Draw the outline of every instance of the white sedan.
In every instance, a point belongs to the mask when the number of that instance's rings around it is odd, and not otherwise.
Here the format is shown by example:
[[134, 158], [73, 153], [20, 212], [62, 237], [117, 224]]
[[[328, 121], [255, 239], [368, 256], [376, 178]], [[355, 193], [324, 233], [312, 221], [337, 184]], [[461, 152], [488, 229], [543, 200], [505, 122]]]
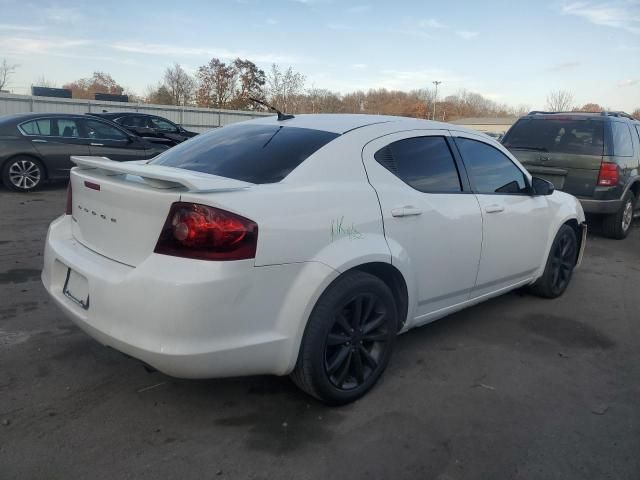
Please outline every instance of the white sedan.
[[488, 136], [452, 125], [407, 118], [361, 115], [301, 115], [288, 119], [263, 118], [220, 128], [176, 146], [150, 161], [121, 163], [98, 157], [74, 157], [66, 213], [49, 226], [42, 282], [59, 307], [91, 337], [175, 377], [198, 378], [262, 374], [290, 375], [308, 393], [332, 405], [353, 401], [372, 387], [388, 364], [397, 334], [524, 285], [550, 299], [564, 293], [584, 250], [586, 229], [580, 202], [542, 179], [532, 178], [508, 151]]

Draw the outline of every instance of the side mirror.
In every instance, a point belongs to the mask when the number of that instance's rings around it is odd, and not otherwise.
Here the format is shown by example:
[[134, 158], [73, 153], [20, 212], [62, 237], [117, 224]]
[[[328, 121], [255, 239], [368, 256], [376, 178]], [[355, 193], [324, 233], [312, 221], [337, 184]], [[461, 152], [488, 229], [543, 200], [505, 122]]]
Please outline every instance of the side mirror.
[[540, 196], [551, 195], [555, 190], [554, 184], [542, 178], [536, 177], [532, 177], [532, 185], [533, 195]]

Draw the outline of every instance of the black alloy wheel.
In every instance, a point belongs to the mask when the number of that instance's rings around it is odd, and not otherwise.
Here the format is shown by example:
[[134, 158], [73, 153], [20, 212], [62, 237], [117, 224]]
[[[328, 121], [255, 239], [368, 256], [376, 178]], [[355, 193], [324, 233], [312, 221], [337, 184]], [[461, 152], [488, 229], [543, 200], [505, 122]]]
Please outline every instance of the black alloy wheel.
[[578, 249], [577, 234], [572, 226], [565, 224], [559, 230], [552, 244], [543, 275], [529, 288], [535, 294], [547, 298], [556, 298], [563, 294], [570, 282], [577, 261]]
[[389, 333], [386, 318], [389, 314], [386, 306], [370, 293], [361, 293], [339, 306], [334, 315], [334, 323], [327, 336], [324, 359], [325, 371], [331, 382], [335, 387], [344, 390], [354, 389], [364, 384], [367, 379], [375, 372], [384, 354]]
[[380, 278], [362, 271], [352, 271], [344, 274], [334, 281], [319, 298], [308, 320], [301, 344], [297, 362], [290, 378], [303, 390], [327, 404], [339, 405], [351, 402], [359, 398], [372, 388], [385, 370], [393, 351], [398, 328], [396, 301], [390, 289]]

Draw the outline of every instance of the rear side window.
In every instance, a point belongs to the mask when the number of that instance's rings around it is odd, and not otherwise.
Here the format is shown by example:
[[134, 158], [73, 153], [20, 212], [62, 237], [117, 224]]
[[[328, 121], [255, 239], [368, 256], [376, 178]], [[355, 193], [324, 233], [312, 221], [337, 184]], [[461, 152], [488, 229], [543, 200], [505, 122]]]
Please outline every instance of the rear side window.
[[465, 138], [456, 138], [455, 140], [471, 178], [475, 191], [482, 194], [523, 194], [528, 192], [524, 174], [507, 156], [495, 148], [482, 142]]
[[628, 126], [625, 123], [614, 121], [611, 124], [613, 151], [613, 155], [618, 156], [633, 156], [633, 150], [631, 133]]
[[416, 190], [427, 193], [460, 192], [462, 187], [456, 165], [448, 145], [444, 137], [433, 136], [435, 137], [418, 137], [401, 140], [390, 144], [377, 152], [374, 156], [377, 161], [395, 175]]
[[144, 117], [134, 116], [129, 116], [121, 119], [117, 122], [125, 126], [132, 127], [143, 127], [141, 128], [147, 127], [146, 119]]
[[241, 123], [224, 127], [198, 136], [174, 147], [159, 156], [150, 163], [197, 171], [258, 184], [279, 182], [311, 155], [340, 135], [325, 131], [276, 125], [261, 125]]
[[586, 120], [559, 118], [531, 119], [526, 118], [518, 121], [509, 132], [503, 143], [509, 149], [535, 150], [544, 152], [561, 153], [567, 153], [579, 155], [591, 155], [602, 156], [604, 151], [604, 121], [599, 119], [584, 119]]

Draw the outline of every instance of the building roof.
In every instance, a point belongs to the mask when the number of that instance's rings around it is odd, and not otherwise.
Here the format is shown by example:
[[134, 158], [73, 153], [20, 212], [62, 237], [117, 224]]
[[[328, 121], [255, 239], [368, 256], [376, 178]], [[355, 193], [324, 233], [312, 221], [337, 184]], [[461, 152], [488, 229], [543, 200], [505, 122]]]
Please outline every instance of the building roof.
[[451, 121], [450, 123], [458, 125], [512, 125], [519, 117], [469, 117]]

